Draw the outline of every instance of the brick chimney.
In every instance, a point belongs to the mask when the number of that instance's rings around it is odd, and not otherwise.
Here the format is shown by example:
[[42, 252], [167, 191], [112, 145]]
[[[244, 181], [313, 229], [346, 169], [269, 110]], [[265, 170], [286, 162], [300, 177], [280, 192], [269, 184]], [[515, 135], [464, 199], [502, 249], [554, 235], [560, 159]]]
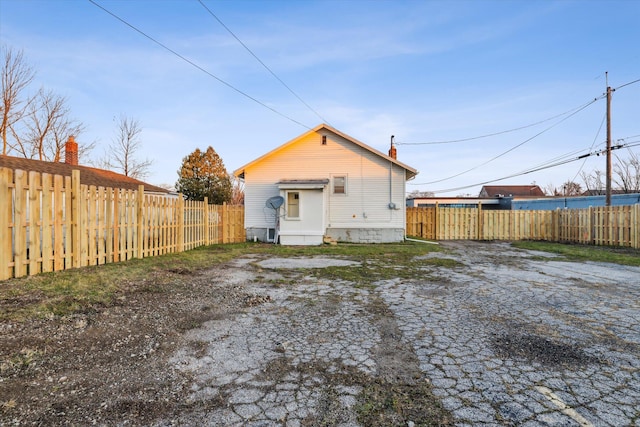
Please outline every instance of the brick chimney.
[[389, 151], [389, 157], [394, 158], [392, 159], [397, 159], [397, 151], [395, 145], [393, 141], [394, 139], [394, 135], [392, 135], [391, 138], [391, 145]]
[[78, 165], [78, 145], [75, 141], [74, 136], [69, 136], [68, 140], [65, 146], [65, 163], [71, 165]]

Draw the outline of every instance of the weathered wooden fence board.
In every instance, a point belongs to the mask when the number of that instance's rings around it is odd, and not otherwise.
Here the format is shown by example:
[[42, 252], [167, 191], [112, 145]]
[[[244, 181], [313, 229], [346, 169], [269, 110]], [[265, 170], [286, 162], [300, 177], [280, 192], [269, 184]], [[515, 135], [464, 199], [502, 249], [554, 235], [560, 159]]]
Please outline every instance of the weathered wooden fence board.
[[471, 239], [478, 240], [536, 240], [556, 242], [571, 242], [587, 244], [640, 248], [640, 203], [632, 206], [594, 207], [586, 209], [560, 209], [553, 211], [533, 211], [489, 210], [469, 208], [407, 208], [406, 235], [435, 240]]
[[[240, 242], [245, 240], [244, 206], [217, 206], [175, 198], [144, 194], [143, 187], [136, 191], [81, 185], [79, 171], [68, 177], [0, 168], [0, 280], [89, 265], [96, 265], [189, 250], [207, 244]], [[632, 206], [598, 207], [576, 210], [534, 211], [508, 211], [465, 208], [406, 208], [406, 234], [433, 240], [466, 239], [483, 240], [542, 240], [640, 248], [640, 203]]]
[[82, 185], [78, 170], [68, 177], [0, 168], [0, 280], [90, 265], [97, 265], [182, 251], [208, 244], [241, 242], [245, 240], [244, 227], [244, 208], [240, 206], [216, 206], [201, 202], [196, 202], [156, 195], [145, 195], [142, 185], [137, 191]]

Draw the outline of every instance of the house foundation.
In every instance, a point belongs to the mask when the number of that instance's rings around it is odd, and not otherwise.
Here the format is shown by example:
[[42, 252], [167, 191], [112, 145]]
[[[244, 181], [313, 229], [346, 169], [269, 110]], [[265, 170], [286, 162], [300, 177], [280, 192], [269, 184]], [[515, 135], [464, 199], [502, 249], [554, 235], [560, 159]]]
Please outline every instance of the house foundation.
[[329, 228], [325, 231], [327, 236], [339, 242], [360, 243], [389, 243], [402, 242], [404, 239], [404, 229], [400, 228], [392, 228], [388, 229], [378, 228]]

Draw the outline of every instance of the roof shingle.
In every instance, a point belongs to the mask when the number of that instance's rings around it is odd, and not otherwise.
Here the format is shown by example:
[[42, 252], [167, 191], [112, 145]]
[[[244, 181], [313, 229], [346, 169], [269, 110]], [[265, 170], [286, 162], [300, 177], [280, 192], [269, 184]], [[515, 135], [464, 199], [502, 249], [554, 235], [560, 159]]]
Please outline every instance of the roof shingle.
[[487, 186], [483, 186], [480, 192], [480, 197], [495, 197], [499, 195], [503, 196], [524, 197], [543, 197], [546, 195], [538, 185], [497, 185], [493, 186], [489, 185]]
[[131, 190], [137, 190], [139, 185], [143, 185], [146, 192], [169, 194], [168, 190], [141, 181], [112, 171], [77, 165], [71, 165], [59, 162], [49, 162], [3, 155], [0, 155], [0, 167], [3, 167], [16, 170], [33, 171], [41, 173], [46, 173], [54, 175], [71, 176], [73, 170], [79, 170], [82, 184]]

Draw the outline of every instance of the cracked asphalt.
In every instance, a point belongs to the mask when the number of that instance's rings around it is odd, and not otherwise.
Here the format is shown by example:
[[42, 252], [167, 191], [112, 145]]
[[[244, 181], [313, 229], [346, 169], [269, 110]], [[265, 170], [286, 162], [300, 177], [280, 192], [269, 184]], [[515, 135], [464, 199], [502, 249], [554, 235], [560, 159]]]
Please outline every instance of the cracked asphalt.
[[435, 267], [425, 262], [424, 274], [408, 279], [390, 279], [358, 287], [348, 281], [319, 279], [298, 268], [321, 268], [334, 262], [344, 266], [345, 259], [264, 259], [248, 257], [235, 260], [216, 281], [241, 285], [255, 297], [249, 307], [233, 316], [210, 321], [187, 334], [190, 345], [178, 350], [171, 361], [173, 368], [194, 376], [189, 398], [193, 401], [218, 399], [220, 403], [214, 410], [188, 414], [171, 423], [211, 425], [292, 426], [320, 424], [358, 426], [355, 407], [368, 382], [381, 375], [408, 384], [427, 381], [457, 426], [496, 425], [540, 426], [640, 426], [640, 268], [600, 263], [579, 263], [556, 260], [549, 254], [515, 249], [505, 243], [449, 242], [443, 244], [450, 252], [429, 254], [436, 258], [449, 257], [463, 264], [456, 267]]

